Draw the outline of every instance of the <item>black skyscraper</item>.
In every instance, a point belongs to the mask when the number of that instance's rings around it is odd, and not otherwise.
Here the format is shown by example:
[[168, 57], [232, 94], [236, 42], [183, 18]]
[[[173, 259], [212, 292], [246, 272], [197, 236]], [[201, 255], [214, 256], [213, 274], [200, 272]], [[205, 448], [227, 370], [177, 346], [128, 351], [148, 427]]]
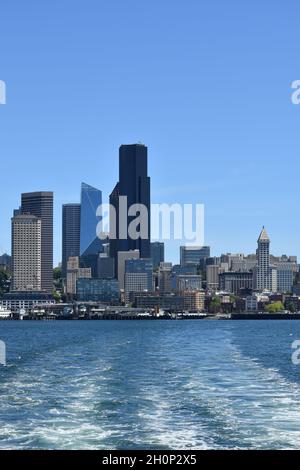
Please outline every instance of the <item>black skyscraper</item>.
[[42, 223], [41, 229], [42, 231], [42, 262], [41, 266], [42, 270], [41, 276], [42, 280], [42, 289], [50, 293], [53, 288], [53, 192], [35, 192], [33, 193], [24, 193], [21, 197], [21, 209], [22, 213], [27, 213], [35, 216], [41, 219]]
[[[140, 250], [140, 258], [150, 258], [150, 179], [148, 175], [147, 155], [148, 151], [147, 147], [141, 144], [134, 144], [132, 145], [122, 145], [119, 150], [119, 181], [110, 196], [110, 204], [115, 207], [117, 220], [116, 227], [117, 240], [111, 240], [110, 245], [110, 253], [117, 261], [117, 255], [118, 251]], [[140, 221], [147, 229], [148, 234], [147, 239], [139, 238], [135, 240], [129, 237], [125, 239], [120, 239], [119, 214], [120, 210], [119, 196], [127, 196], [127, 200], [128, 208], [134, 204], [143, 204], [147, 209], [147, 216]], [[131, 221], [135, 219], [135, 216], [131, 217], [126, 217], [127, 225], [127, 229]]]
[[81, 205], [74, 203], [72, 204], [67, 204], [63, 205], [62, 216], [62, 273], [64, 278], [66, 278], [67, 264], [69, 257], [80, 257], [80, 225]]

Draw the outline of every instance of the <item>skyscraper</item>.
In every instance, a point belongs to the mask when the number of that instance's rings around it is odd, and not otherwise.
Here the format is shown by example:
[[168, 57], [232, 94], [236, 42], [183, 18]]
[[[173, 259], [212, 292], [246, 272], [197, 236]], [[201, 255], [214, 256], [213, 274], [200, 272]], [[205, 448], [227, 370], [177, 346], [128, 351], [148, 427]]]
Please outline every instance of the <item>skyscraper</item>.
[[201, 246], [203, 247], [195, 246], [181, 246], [180, 249], [180, 262], [181, 266], [187, 266], [189, 265], [200, 266], [201, 262], [202, 261], [210, 257], [210, 247], [208, 246]]
[[[111, 239], [110, 244], [110, 251], [111, 255], [117, 262], [118, 252], [122, 251], [139, 250], [141, 258], [150, 258], [150, 179], [148, 176], [148, 150], [146, 146], [141, 144], [134, 144], [132, 145], [122, 145], [119, 150], [119, 181], [110, 196], [110, 204], [115, 208], [116, 222], [116, 239]], [[139, 214], [131, 216], [124, 212], [120, 201], [120, 197], [127, 197], [127, 207], [129, 208], [136, 204], [143, 205], [147, 213], [140, 213], [141, 218], [138, 231], [147, 235], [135, 239], [128, 234], [128, 228], [130, 224]], [[119, 221], [120, 213], [123, 222], [121, 227]]]
[[135, 292], [139, 292], [144, 291], [153, 292], [153, 266], [152, 259], [130, 259], [125, 261], [125, 276], [124, 280], [125, 296], [126, 301], [129, 301], [129, 297], [130, 293]]
[[81, 210], [80, 233], [80, 256], [84, 256], [88, 255], [97, 254], [102, 250], [102, 241], [97, 236], [97, 226], [100, 221], [100, 217], [97, 214], [97, 209], [102, 203], [102, 192], [99, 190], [85, 183], [82, 183], [81, 190]]
[[123, 290], [124, 288], [125, 270], [125, 266], [126, 260], [133, 259], [139, 259], [140, 255], [139, 250], [130, 250], [132, 251], [123, 252], [119, 251], [118, 254], [118, 259], [117, 264], [118, 268], [117, 275], [120, 290]]
[[257, 281], [256, 285], [259, 290], [271, 290], [271, 283], [270, 260], [270, 239], [264, 226], [258, 240], [257, 261], [258, 259], [257, 277]]
[[70, 257], [80, 257], [80, 222], [81, 204], [64, 204], [62, 211], [62, 273], [64, 280], [66, 277], [67, 263]]
[[164, 243], [162, 242], [152, 242], [150, 245], [150, 253], [153, 264], [153, 269], [156, 270], [157, 270], [161, 262], [164, 262]]
[[41, 269], [42, 271], [42, 228], [41, 219], [29, 214], [22, 214], [12, 217], [12, 282], [11, 291], [36, 291], [41, 290], [42, 286]]
[[34, 192], [32, 193], [23, 193], [21, 197], [21, 207], [20, 212], [23, 214], [29, 214], [35, 216], [41, 220], [41, 289], [47, 292], [52, 292], [53, 286], [53, 192]]

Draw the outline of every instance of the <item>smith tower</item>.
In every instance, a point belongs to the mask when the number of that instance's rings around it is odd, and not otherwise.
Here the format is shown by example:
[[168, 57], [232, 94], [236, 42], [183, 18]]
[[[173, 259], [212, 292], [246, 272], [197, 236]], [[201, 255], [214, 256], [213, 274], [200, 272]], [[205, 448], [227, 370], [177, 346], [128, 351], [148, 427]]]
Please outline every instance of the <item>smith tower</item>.
[[[131, 145], [122, 145], [119, 150], [119, 181], [110, 196], [110, 204], [115, 208], [116, 220], [116, 239], [110, 241], [110, 253], [117, 261], [117, 252], [122, 251], [139, 250], [141, 258], [150, 258], [150, 178], [148, 175], [148, 150], [146, 146], [142, 144], [135, 144]], [[129, 216], [127, 212], [125, 215], [122, 211], [121, 217], [125, 226], [126, 237], [120, 234], [124, 232], [124, 227], [119, 227], [119, 221], [121, 207], [121, 196], [127, 196], [127, 209], [136, 204], [143, 205], [146, 210], [133, 216]], [[140, 215], [140, 222], [138, 231], [147, 235], [135, 239], [128, 235], [128, 229], [131, 222]]]
[[260, 290], [270, 290], [271, 286], [271, 282], [270, 259], [270, 239], [264, 226], [258, 240], [258, 249], [257, 254], [258, 258], [257, 281], [257, 288]]

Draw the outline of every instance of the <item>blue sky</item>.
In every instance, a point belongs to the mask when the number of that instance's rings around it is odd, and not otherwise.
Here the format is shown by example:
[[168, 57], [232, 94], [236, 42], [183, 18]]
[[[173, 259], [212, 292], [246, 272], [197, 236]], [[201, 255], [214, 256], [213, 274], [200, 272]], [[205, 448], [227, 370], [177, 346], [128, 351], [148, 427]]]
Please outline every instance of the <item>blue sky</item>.
[[[206, 208], [205, 241], [216, 255], [222, 252], [253, 252], [262, 224], [266, 225], [271, 237], [273, 254], [300, 254], [299, 180], [300, 107], [291, 103], [291, 82], [300, 78], [300, 6], [296, 0], [266, 2], [229, 0], [206, 1], [194, 0], [75, 0], [27, 1], [6, 0], [0, 3], [0, 79], [7, 83], [7, 105], [0, 107], [1, 196], [0, 201], [0, 252], [10, 250], [10, 219], [13, 208], [18, 207], [22, 191], [51, 190], [55, 191], [55, 263], [61, 259], [61, 203], [79, 201], [80, 182], [84, 181], [103, 190], [104, 201], [118, 178], [118, 148], [120, 144], [141, 141], [149, 146], [149, 168], [152, 179], [152, 202], [204, 203]], [[176, 261], [179, 255], [173, 245], [166, 249], [168, 259]]]

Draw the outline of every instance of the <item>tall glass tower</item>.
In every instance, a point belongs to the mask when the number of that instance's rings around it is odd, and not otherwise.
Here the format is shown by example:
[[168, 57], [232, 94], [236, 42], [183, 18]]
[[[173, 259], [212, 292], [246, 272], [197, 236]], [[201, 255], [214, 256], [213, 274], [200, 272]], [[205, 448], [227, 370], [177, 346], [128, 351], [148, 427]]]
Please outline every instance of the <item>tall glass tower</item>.
[[97, 226], [101, 218], [96, 215], [98, 207], [102, 204], [102, 192], [99, 190], [85, 183], [82, 183], [81, 190], [81, 200], [80, 233], [80, 256], [97, 255], [102, 249], [102, 241], [97, 236]]

